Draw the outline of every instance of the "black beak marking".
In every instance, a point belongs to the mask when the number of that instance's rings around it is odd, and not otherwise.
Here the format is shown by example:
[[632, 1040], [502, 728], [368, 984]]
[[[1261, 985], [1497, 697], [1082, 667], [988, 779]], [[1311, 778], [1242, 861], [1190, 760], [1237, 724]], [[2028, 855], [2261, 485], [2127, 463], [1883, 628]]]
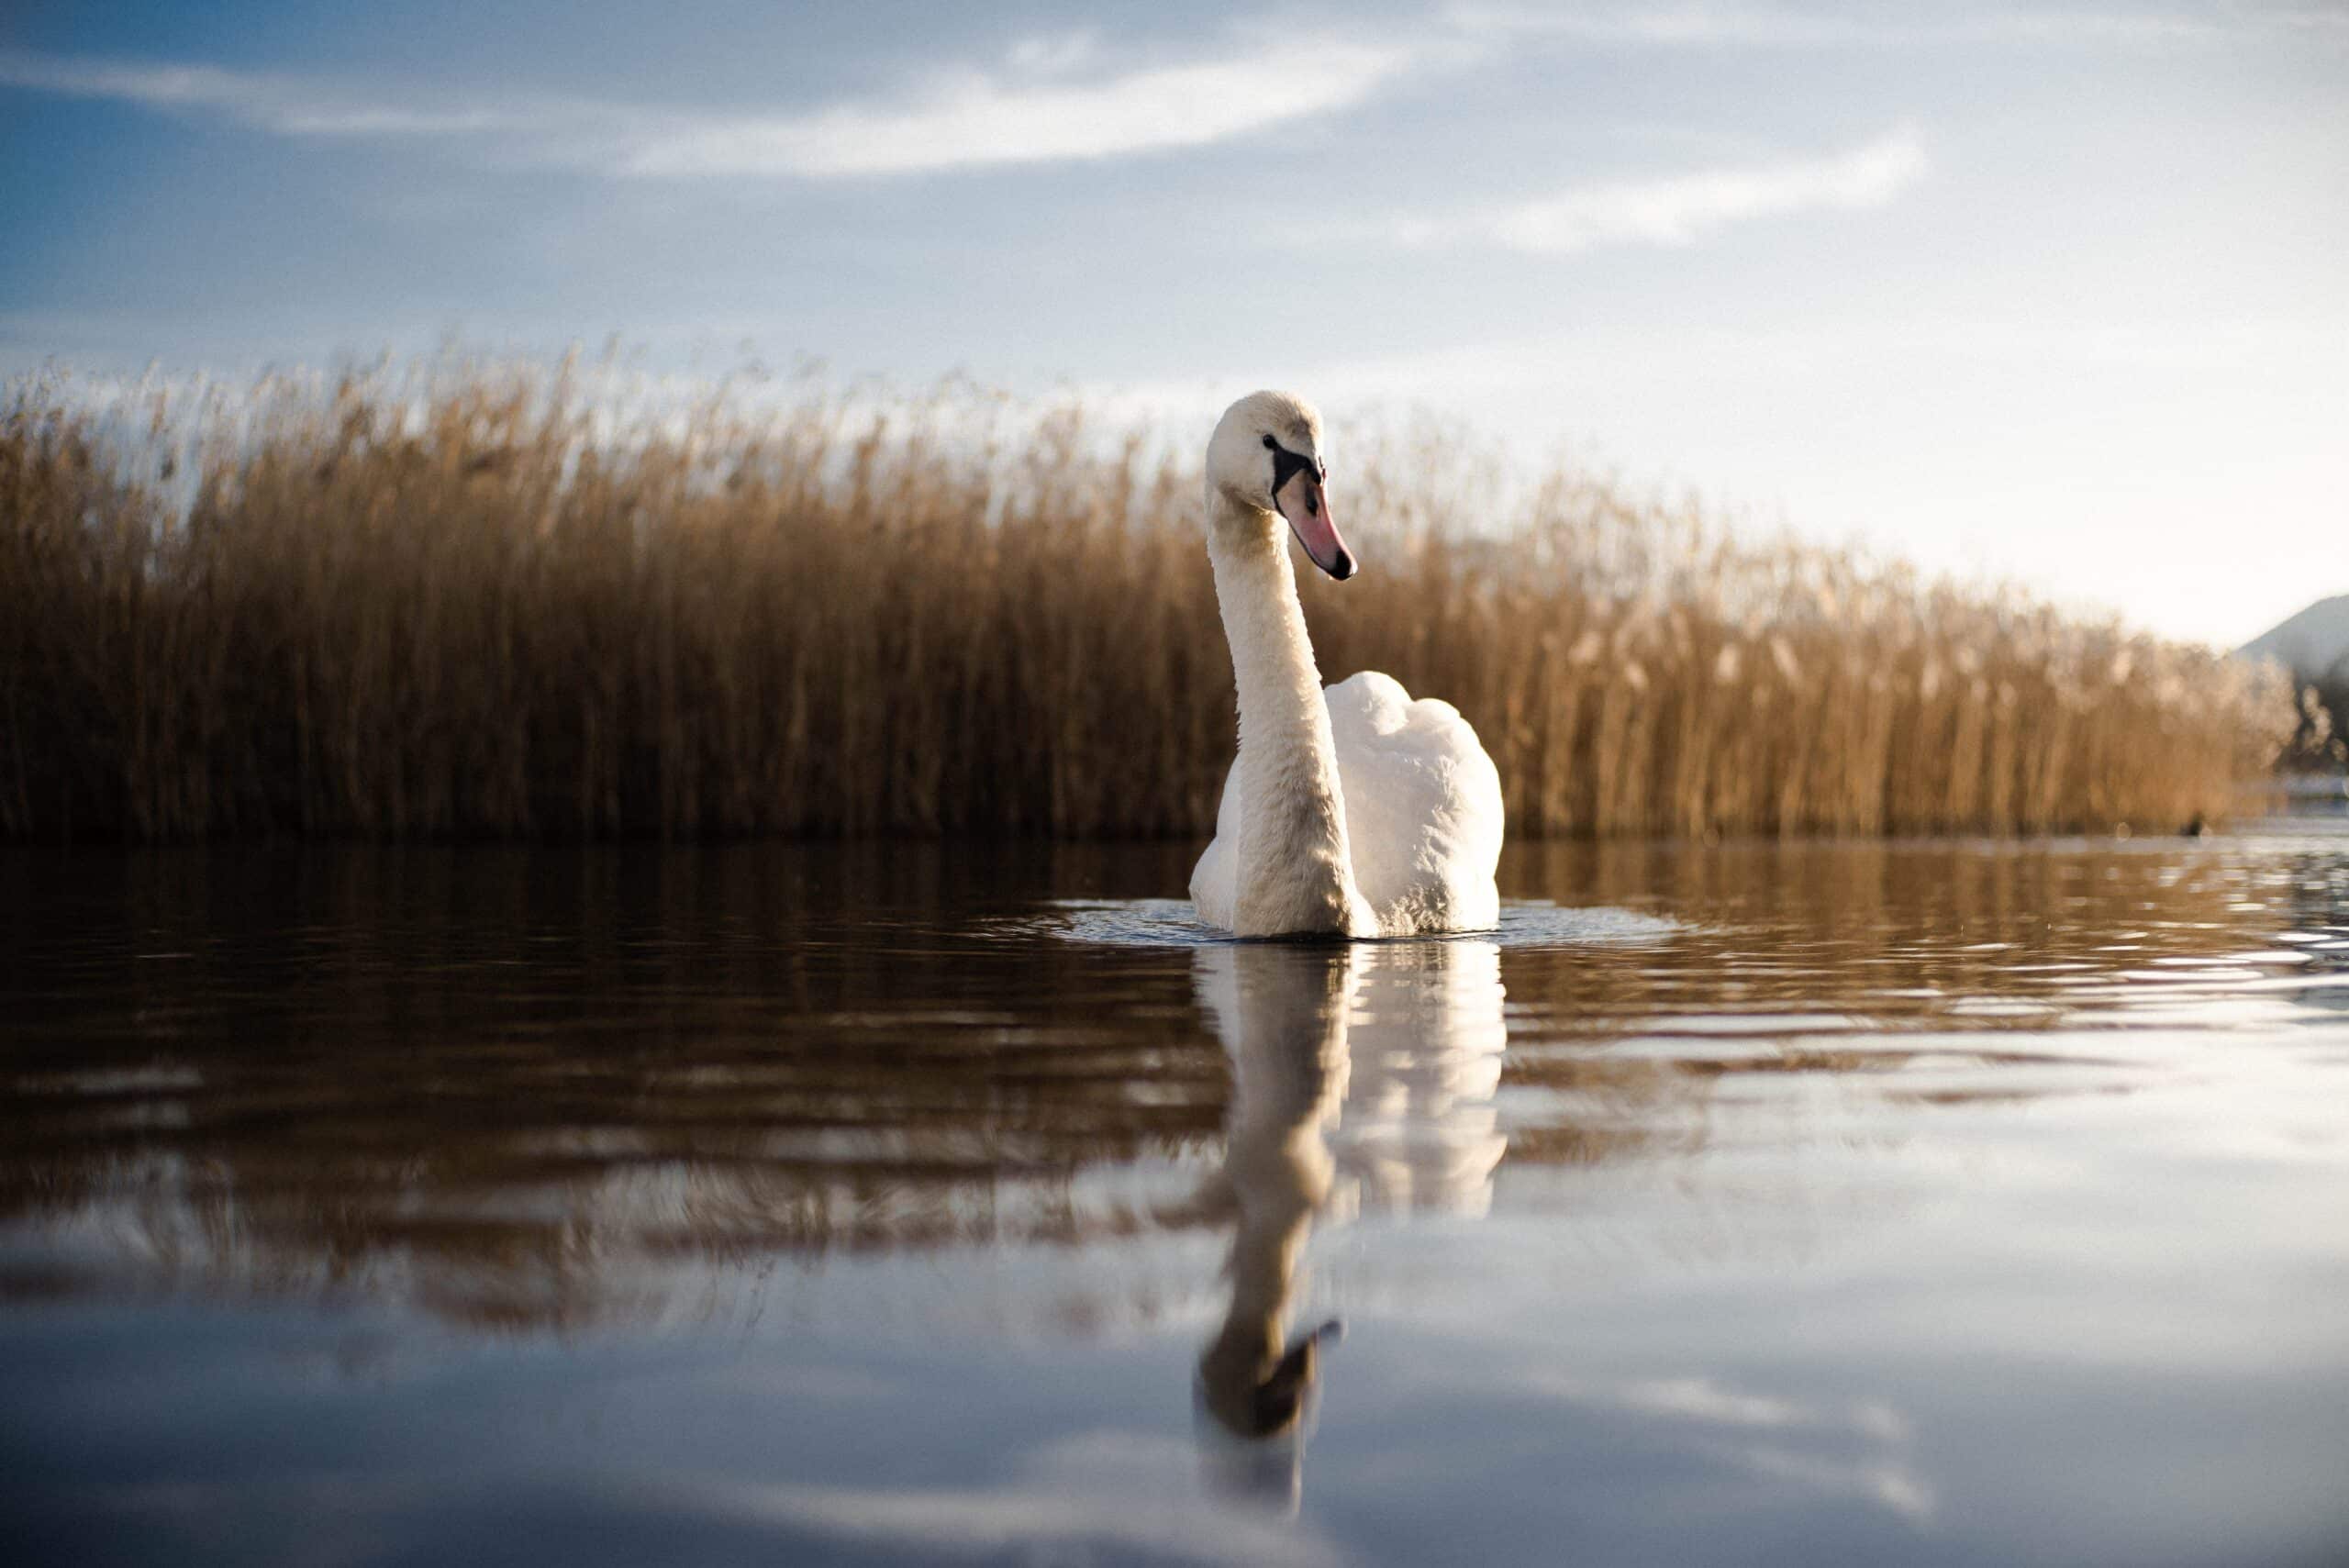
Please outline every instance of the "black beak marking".
[[[1284, 484], [1299, 471], [1310, 472], [1316, 478], [1327, 482], [1327, 465], [1291, 451], [1280, 444], [1274, 436], [1267, 434], [1263, 437], [1264, 445], [1274, 454], [1274, 472], [1270, 494], [1275, 497]], [[1319, 505], [1308, 497], [1309, 515], [1319, 516]]]

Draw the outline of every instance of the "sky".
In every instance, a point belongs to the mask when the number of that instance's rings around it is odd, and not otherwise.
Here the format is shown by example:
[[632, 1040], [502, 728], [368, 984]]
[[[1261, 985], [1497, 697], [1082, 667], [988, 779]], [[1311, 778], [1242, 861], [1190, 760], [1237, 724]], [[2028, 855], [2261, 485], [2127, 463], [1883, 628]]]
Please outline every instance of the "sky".
[[240, 373], [451, 343], [531, 356], [617, 339], [653, 362], [719, 371], [752, 359], [918, 385], [956, 371], [1022, 393], [1077, 392], [1205, 431], [1231, 395], [1287, 385], [1323, 406], [1340, 472], [1346, 428], [1422, 410], [1539, 465], [1561, 455], [1742, 519], [2033, 591], [2177, 636], [2232, 646], [2349, 581], [2349, 2], [2059, 6], [1419, 4], [8, 4], [0, 5], [0, 368]]

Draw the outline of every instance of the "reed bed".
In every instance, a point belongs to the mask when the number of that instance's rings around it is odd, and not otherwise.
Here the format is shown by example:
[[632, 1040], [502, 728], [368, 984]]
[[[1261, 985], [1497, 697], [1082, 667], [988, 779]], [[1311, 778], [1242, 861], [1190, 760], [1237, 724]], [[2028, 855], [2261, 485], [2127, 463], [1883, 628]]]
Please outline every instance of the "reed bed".
[[[951, 387], [918, 399], [721, 386], [684, 402], [618, 404], [581, 370], [439, 364], [116, 404], [106, 412], [56, 374], [17, 384], [0, 422], [0, 833], [10, 837], [798, 835], [1184, 836], [1209, 832], [1235, 730], [1230, 673], [1200, 537], [1194, 443]], [[1692, 508], [1644, 503], [1598, 477], [1562, 472], [1482, 515], [1452, 444], [1428, 435], [1386, 439], [1334, 475], [1341, 517], [1367, 571], [1342, 587], [1306, 574], [1307, 610], [1325, 675], [1374, 666], [1459, 705], [1495, 756], [1516, 833], [1578, 836], [2163, 830], [2223, 816], [2295, 728], [2295, 695], [2282, 675], [1992, 590], [1965, 590], [1823, 549], [1748, 543]]]

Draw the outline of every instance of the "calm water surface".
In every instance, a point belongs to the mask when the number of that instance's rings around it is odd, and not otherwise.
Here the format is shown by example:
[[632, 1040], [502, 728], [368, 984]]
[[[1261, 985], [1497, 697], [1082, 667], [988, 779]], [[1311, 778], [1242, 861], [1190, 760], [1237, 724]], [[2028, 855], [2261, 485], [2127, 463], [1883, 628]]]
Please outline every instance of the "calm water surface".
[[2349, 836], [2310, 832], [2157, 844], [1513, 848], [1497, 939], [1344, 946], [1216, 942], [1187, 920], [1184, 849], [364, 850], [0, 855], [0, 1556], [12, 1562], [2028, 1563], [2320, 1564], [2349, 1562]]

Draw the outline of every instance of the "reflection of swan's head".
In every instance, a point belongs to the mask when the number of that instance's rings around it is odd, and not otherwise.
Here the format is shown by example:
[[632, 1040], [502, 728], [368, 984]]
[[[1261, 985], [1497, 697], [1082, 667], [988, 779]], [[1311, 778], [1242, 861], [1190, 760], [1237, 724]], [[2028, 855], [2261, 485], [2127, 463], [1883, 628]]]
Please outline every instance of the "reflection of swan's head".
[[1297, 1426], [1319, 1373], [1319, 1347], [1343, 1338], [1342, 1321], [1332, 1318], [1294, 1339], [1275, 1361], [1243, 1366], [1215, 1356], [1221, 1340], [1202, 1360], [1197, 1390], [1202, 1407], [1227, 1434], [1247, 1440], [1260, 1440], [1286, 1434]]
[[1328, 469], [1322, 453], [1320, 418], [1310, 406], [1292, 394], [1266, 391], [1242, 397], [1225, 412], [1209, 442], [1206, 468], [1208, 496], [1226, 505], [1209, 506], [1210, 527], [1233, 529], [1265, 528], [1274, 512], [1286, 518], [1310, 559], [1324, 572], [1341, 581], [1353, 575], [1356, 565], [1335, 525], [1325, 489]]

